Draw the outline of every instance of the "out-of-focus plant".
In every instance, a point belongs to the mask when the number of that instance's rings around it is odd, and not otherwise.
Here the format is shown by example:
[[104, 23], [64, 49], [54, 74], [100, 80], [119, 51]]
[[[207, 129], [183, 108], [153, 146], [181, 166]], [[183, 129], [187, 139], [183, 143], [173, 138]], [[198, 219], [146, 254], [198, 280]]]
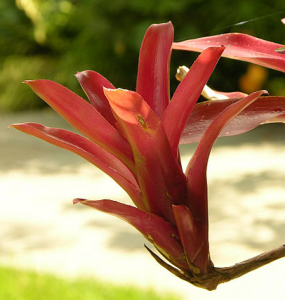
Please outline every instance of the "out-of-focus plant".
[[[118, 85], [133, 90], [135, 86], [136, 65], [132, 63], [137, 57], [141, 41], [148, 26], [153, 23], [162, 23], [171, 19], [176, 29], [176, 40], [181, 40], [209, 35], [235, 31], [243, 32], [265, 39], [285, 43], [284, 28], [278, 25], [277, 16], [284, 7], [283, 0], [265, 0], [239, 1], [223, 0], [223, 4], [217, 8], [216, 3], [202, 0], [166, 0], [162, 1], [144, 0], [131, 1], [127, 0], [86, 0], [82, 1], [70, 0], [0, 0], [0, 111], [30, 109], [43, 107], [45, 102], [39, 102], [34, 94], [29, 96], [27, 90], [15, 83], [30, 78], [30, 73], [35, 78], [47, 78], [60, 82], [80, 94], [81, 92], [77, 84], [69, 74], [73, 74], [79, 70], [94, 69]], [[246, 64], [238, 64], [229, 60], [221, 60], [219, 68], [211, 78], [212, 84], [217, 88], [229, 91], [238, 89], [239, 77], [245, 73]], [[273, 95], [285, 95], [282, 87], [285, 83], [285, 79], [276, 72], [270, 72], [270, 80], [266, 81], [262, 88], [267, 90]], [[176, 66], [193, 60], [196, 54], [184, 52], [172, 56], [171, 81], [171, 89], [173, 93], [176, 85], [174, 77]], [[222, 75], [227, 71], [227, 79]], [[108, 43], [104, 42], [108, 36]]]
[[[129, 195], [136, 207], [109, 200], [92, 201], [78, 198], [73, 201], [120, 218], [133, 226], [142, 233], [147, 240], [154, 245], [160, 256], [147, 248], [158, 263], [180, 278], [205, 289], [214, 290], [218, 284], [231, 280], [285, 255], [285, 246], [281, 247], [244, 262], [225, 268], [216, 268], [210, 258], [208, 234], [208, 205], [206, 172], [208, 159], [212, 147], [218, 136], [239, 134], [247, 131], [264, 122], [283, 122], [285, 114], [285, 97], [261, 97], [267, 91], [258, 91], [248, 95], [239, 92], [227, 93], [214, 91], [204, 87], [222, 54], [242, 60], [246, 60], [285, 72], [284, 56], [276, 51], [281, 45], [238, 34], [231, 36], [233, 40], [224, 35], [211, 39], [206, 38], [205, 46], [201, 46], [201, 40], [188, 41], [173, 44], [174, 31], [171, 22], [150, 26], [145, 35], [140, 52], [136, 91], [117, 89], [104, 77], [93, 71], [78, 72], [76, 76], [89, 99], [90, 103], [60, 84], [47, 80], [25, 81], [41, 98], [84, 136], [61, 129], [48, 127], [35, 123], [12, 124], [12, 127], [77, 154], [101, 169], [116, 181]], [[188, 72], [178, 75], [181, 81], [170, 101], [169, 84], [169, 68], [172, 48], [185, 48], [192, 50], [191, 46], [202, 51]], [[196, 142], [200, 142], [184, 173], [181, 166], [178, 144]], [[202, 92], [212, 100], [196, 105], [197, 100]], [[253, 43], [248, 46], [248, 39]]]

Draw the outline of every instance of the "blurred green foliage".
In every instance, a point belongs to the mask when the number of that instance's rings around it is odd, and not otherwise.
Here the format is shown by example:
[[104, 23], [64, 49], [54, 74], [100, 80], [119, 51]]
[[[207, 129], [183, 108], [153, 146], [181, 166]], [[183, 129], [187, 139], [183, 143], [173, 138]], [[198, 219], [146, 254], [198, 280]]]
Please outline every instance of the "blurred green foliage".
[[178, 300], [180, 297], [173, 294], [166, 293], [160, 294], [150, 289], [141, 289], [135, 286], [118, 284], [116, 285], [112, 283], [100, 281], [94, 278], [84, 277], [83, 276], [76, 278], [66, 278], [56, 277], [55, 275], [46, 273], [41, 273], [31, 270], [22, 270], [10, 267], [0, 266], [0, 299], [7, 300], [78, 300], [134, 300], [142, 300], [146, 299], [151, 300]]
[[[20, 110], [40, 107], [44, 105], [30, 90], [27, 86], [20, 83], [27, 79], [47, 78], [58, 82], [83, 95], [73, 74], [79, 71], [90, 69], [95, 70], [109, 79], [115, 86], [130, 89], [135, 89], [138, 55], [142, 39], [147, 28], [150, 24], [170, 21], [174, 24], [176, 41], [227, 32], [245, 32], [261, 38], [285, 44], [285, 26], [281, 24], [280, 20], [285, 14], [285, 7], [284, 0], [241, 0], [237, 1], [227, 0], [216, 2], [196, 0], [64, 0], [0, 0], [0, 110]], [[226, 91], [230, 90], [239, 89], [238, 82], [241, 75], [246, 72], [247, 64], [222, 59], [210, 82], [214, 88]], [[172, 57], [172, 66], [171, 70], [172, 88], [176, 85], [174, 74], [178, 65], [191, 65], [197, 54], [187, 52], [175, 51]], [[266, 88], [276, 93], [284, 91], [285, 82], [283, 73], [272, 72], [273, 80], [268, 82]], [[234, 24], [249, 20], [249, 21], [239, 25]]]

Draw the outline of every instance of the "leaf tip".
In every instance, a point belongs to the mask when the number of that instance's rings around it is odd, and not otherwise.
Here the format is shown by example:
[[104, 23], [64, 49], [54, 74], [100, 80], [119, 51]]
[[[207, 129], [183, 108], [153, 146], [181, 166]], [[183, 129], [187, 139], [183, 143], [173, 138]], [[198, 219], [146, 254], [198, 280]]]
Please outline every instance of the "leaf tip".
[[260, 91], [261, 95], [263, 94], [268, 96], [269, 94], [270, 93], [266, 90], [262, 90]]
[[87, 77], [88, 73], [88, 71], [86, 70], [84, 71], [77, 71], [76, 74], [73, 75], [78, 79], [84, 76]]
[[28, 84], [28, 86], [30, 82], [34, 80], [25, 80], [21, 83]]
[[88, 200], [81, 198], [77, 198], [73, 199], [72, 203], [73, 201], [73, 205], [80, 203], [85, 204], [83, 203], [87, 201]]
[[15, 123], [10, 125], [5, 129], [10, 130], [8, 129], [13, 128], [17, 129], [21, 127], [22, 123]]

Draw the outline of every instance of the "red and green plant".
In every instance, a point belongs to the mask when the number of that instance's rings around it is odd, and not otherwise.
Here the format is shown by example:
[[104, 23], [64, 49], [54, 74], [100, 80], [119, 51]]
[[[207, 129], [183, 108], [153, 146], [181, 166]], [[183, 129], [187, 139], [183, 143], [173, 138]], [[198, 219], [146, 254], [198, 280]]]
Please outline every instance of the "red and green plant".
[[[99, 168], [116, 181], [129, 195], [136, 207], [109, 200], [92, 201], [78, 198], [73, 201], [120, 218], [139, 230], [149, 242], [153, 244], [160, 256], [147, 248], [158, 263], [177, 276], [197, 286], [211, 290], [215, 289], [218, 284], [231, 280], [285, 255], [284, 246], [228, 268], [215, 268], [209, 253], [208, 226], [208, 205], [206, 172], [209, 155], [214, 143], [219, 136], [240, 134], [254, 128], [263, 122], [283, 122], [285, 114], [285, 97], [266, 97], [267, 91], [257, 91], [252, 94], [213, 92], [217, 95], [223, 96], [223, 100], [210, 100], [196, 104], [221, 55], [258, 64], [285, 72], [285, 56], [277, 51], [283, 46], [242, 34], [232, 34], [210, 37], [177, 43], [173, 43], [174, 31], [171, 22], [163, 24], [149, 26], [140, 50], [136, 91], [117, 89], [104, 77], [93, 71], [79, 72], [76, 76], [91, 103], [89, 103], [62, 85], [48, 80], [33, 80], [25, 82], [47, 103], [76, 129], [82, 134], [32, 123], [13, 124], [12, 127], [79, 155]], [[170, 100], [169, 83], [169, 69], [172, 49], [194, 50], [202, 52], [182, 80]], [[184, 173], [181, 166], [179, 150], [179, 143], [191, 143], [199, 141], [199, 144]]]

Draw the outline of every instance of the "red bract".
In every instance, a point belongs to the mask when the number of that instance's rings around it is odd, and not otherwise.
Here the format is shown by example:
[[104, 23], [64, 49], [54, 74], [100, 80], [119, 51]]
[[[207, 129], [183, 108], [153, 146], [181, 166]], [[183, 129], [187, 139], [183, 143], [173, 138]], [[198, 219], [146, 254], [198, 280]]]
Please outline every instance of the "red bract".
[[[285, 122], [285, 106], [284, 97], [270, 96], [265, 97], [261, 97], [242, 111], [228, 124], [224, 127], [219, 136], [231, 136], [241, 134], [253, 129], [263, 123], [268, 123]], [[208, 101], [197, 104], [190, 115], [180, 140], [180, 144], [188, 144], [199, 141], [202, 135], [215, 118], [222, 111], [230, 105], [241, 100], [239, 99], [227, 99], [229, 100]]]
[[200, 52], [209, 47], [213, 47], [222, 46], [226, 47], [226, 48], [223, 54], [224, 57], [240, 60], [257, 64], [280, 71], [285, 72], [285, 64], [284, 55], [281, 54], [275, 51], [277, 49], [285, 45], [278, 44], [240, 33], [229, 33], [225, 34], [194, 39], [176, 43], [173, 44], [173, 49], [193, 51]]
[[[33, 123], [12, 124], [12, 127], [34, 136], [79, 155], [101, 169], [116, 181], [130, 196], [136, 207], [123, 204], [110, 200], [91, 201], [77, 198], [74, 202], [83, 204], [118, 217], [129, 223], [142, 233], [146, 238], [170, 264], [164, 261], [151, 251], [150, 252], [159, 263], [177, 276], [202, 288], [213, 289], [220, 283], [231, 279], [227, 273], [224, 277], [213, 266], [209, 255], [207, 191], [206, 171], [208, 159], [212, 146], [219, 135], [230, 135], [242, 133], [266, 121], [282, 120], [285, 110], [285, 99], [281, 97], [269, 98], [260, 98], [266, 91], [259, 91], [243, 98], [208, 102], [196, 105], [197, 100], [221, 56], [228, 48], [221, 46], [207, 48], [202, 52], [178, 87], [170, 102], [169, 93], [169, 64], [173, 40], [173, 28], [170, 22], [165, 24], [153, 25], [147, 30], [140, 52], [136, 92], [117, 89], [106, 79], [94, 71], [79, 72], [76, 76], [89, 99], [90, 104], [66, 88], [54, 82], [46, 80], [25, 81], [35, 92], [84, 136], [60, 129], [47, 127]], [[184, 174], [180, 163], [178, 146], [180, 141], [187, 143], [199, 141], [199, 145]], [[237, 115], [242, 116], [243, 122], [228, 123]]]

